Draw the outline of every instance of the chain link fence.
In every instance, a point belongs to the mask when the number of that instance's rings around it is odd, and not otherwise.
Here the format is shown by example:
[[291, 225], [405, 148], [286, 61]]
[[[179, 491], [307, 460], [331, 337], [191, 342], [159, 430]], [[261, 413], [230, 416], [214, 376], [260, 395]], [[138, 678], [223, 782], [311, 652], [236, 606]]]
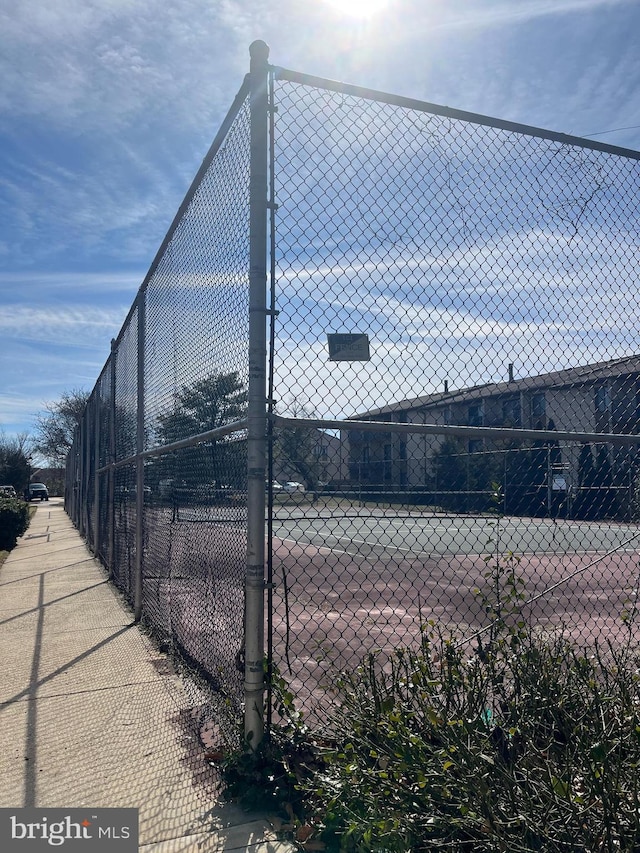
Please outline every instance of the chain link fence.
[[637, 642], [640, 380], [637, 339], [639, 153], [269, 67], [263, 45], [252, 56], [252, 68], [139, 293], [90, 400], [67, 466], [67, 508], [134, 608], [241, 713], [244, 674], [245, 732], [260, 737], [264, 659], [288, 679], [299, 704], [310, 712], [329, 699], [337, 670], [356, 666], [368, 651], [415, 644], [428, 619], [467, 642], [480, 642], [489, 622], [487, 603], [517, 573], [524, 583], [519, 609], [543, 636], [567, 627], [578, 642]]
[[[640, 367], [636, 332], [637, 306], [639, 154], [277, 69], [275, 87], [276, 316], [272, 360], [275, 429], [272, 452], [272, 525], [274, 660], [292, 682], [301, 706], [310, 711], [329, 696], [338, 670], [357, 666], [366, 652], [419, 643], [421, 627], [431, 620], [463, 641], [481, 639], [492, 619], [486, 603], [497, 594], [506, 606], [511, 570], [524, 581], [520, 611], [542, 635], [565, 628], [582, 644], [637, 641], [639, 479]], [[611, 433], [633, 435], [613, 443]]]
[[246, 414], [248, 371], [249, 121], [248, 88], [245, 82], [141, 288], [90, 399], [68, 463], [66, 506], [139, 618], [143, 618], [163, 644], [175, 651], [229, 701], [234, 722], [240, 713], [243, 676], [237, 662], [243, 645], [243, 612], [247, 533]]

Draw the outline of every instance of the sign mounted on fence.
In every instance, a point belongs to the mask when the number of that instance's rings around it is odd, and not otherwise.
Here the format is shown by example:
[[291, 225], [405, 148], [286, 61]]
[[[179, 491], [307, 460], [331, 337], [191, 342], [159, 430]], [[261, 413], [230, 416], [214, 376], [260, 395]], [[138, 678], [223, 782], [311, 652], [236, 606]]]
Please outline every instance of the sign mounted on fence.
[[327, 334], [329, 353], [329, 360], [334, 361], [370, 361], [369, 339], [367, 334]]

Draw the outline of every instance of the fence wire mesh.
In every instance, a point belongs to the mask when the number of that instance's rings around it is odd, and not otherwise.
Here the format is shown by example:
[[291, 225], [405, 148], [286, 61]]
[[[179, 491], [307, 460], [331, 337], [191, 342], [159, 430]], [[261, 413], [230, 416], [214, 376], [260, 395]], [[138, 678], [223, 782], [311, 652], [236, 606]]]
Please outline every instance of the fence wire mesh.
[[[138, 306], [134, 306], [127, 323], [123, 329], [112, 357], [115, 361], [115, 382], [116, 392], [114, 401], [115, 443], [115, 457], [114, 462], [134, 457], [137, 445], [137, 419], [138, 385], [137, 360], [138, 352]], [[136, 502], [136, 465], [132, 463], [117, 468], [115, 472], [114, 491], [114, 561], [112, 579], [133, 605], [133, 596], [136, 559]]]
[[237, 661], [243, 642], [244, 577], [246, 558], [246, 440], [243, 430], [202, 439], [202, 434], [246, 418], [248, 362], [249, 172], [249, 102], [242, 89], [227, 121], [193, 185], [143, 285], [92, 394], [67, 467], [67, 508], [123, 594], [159, 638], [226, 697], [237, 718], [241, 701], [241, 675]]
[[[322, 700], [340, 668], [356, 666], [367, 651], [414, 644], [429, 618], [459, 637], [474, 637], [488, 625], [487, 600], [513, 568], [524, 581], [523, 610], [541, 634], [569, 626], [577, 642], [637, 640], [636, 598], [639, 576], [638, 445], [579, 440], [578, 433], [637, 433], [640, 419], [640, 363], [635, 332], [638, 315], [635, 293], [639, 252], [638, 205], [639, 157], [540, 132], [395, 99], [278, 69], [275, 82], [276, 322], [272, 361], [276, 422], [272, 452], [272, 522], [274, 661], [291, 679], [304, 708]], [[371, 422], [366, 429], [344, 428], [343, 420]]]
[[[355, 667], [367, 651], [413, 645], [427, 619], [471, 642], [491, 625], [490, 597], [504, 595], [516, 572], [524, 585], [518, 608], [543, 636], [567, 627], [579, 643], [638, 641], [640, 356], [636, 340], [640, 154], [272, 69], [270, 92], [270, 168], [258, 214], [270, 213], [272, 311], [250, 302], [250, 284], [262, 275], [251, 253], [252, 215], [252, 120], [246, 82], [154, 262], [94, 391], [68, 461], [66, 506], [136, 610], [241, 711], [245, 587], [262, 583], [249, 555], [267, 525], [267, 657], [288, 677], [298, 702], [308, 711], [329, 700], [337, 669]], [[260, 437], [247, 438], [248, 389], [261, 355], [249, 341], [249, 314], [271, 316], [266, 517], [256, 499]]]

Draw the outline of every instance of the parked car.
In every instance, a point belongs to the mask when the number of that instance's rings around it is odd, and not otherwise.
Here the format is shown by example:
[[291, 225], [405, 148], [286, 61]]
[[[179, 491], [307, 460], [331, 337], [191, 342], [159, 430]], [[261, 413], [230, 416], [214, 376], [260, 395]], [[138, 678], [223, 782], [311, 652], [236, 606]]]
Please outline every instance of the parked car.
[[289, 493], [302, 492], [306, 491], [304, 484], [294, 481], [290, 481], [285, 483], [283, 488], [285, 492]]
[[48, 501], [49, 499], [48, 490], [46, 485], [41, 483], [30, 483], [28, 489], [28, 500], [34, 500], [36, 499]]
[[[272, 492], [281, 492], [285, 489], [282, 484], [275, 480], [271, 481], [271, 488]], [[269, 486], [268, 482], [264, 486], [268, 492]]]
[[6, 495], [7, 497], [16, 498], [17, 496], [14, 486], [10, 485], [2, 485], [0, 488], [0, 495]]

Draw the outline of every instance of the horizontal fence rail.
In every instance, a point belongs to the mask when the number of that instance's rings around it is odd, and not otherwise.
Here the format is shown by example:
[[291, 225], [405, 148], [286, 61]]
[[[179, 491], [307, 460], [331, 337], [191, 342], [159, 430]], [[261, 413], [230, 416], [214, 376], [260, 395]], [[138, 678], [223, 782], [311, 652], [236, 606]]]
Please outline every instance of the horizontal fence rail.
[[181, 449], [192, 447], [219, 439], [246, 429], [249, 422], [245, 419], [240, 421], [233, 422], [227, 425], [210, 430], [203, 433], [174, 442], [170, 444], [148, 450], [116, 462], [110, 463], [96, 470], [98, 474], [135, 462], [140, 458], [147, 459], [160, 457]]
[[308, 418], [296, 418], [274, 415], [270, 418], [276, 426], [287, 427], [314, 428], [326, 430], [337, 430], [371, 432], [390, 432], [421, 435], [451, 435], [463, 437], [485, 439], [485, 438], [542, 441], [557, 441], [561, 440], [580, 443], [623, 444], [635, 445], [640, 444], [640, 435], [605, 433], [515, 429], [499, 427], [486, 427], [439, 424], [413, 424], [382, 421], [331, 420]]

